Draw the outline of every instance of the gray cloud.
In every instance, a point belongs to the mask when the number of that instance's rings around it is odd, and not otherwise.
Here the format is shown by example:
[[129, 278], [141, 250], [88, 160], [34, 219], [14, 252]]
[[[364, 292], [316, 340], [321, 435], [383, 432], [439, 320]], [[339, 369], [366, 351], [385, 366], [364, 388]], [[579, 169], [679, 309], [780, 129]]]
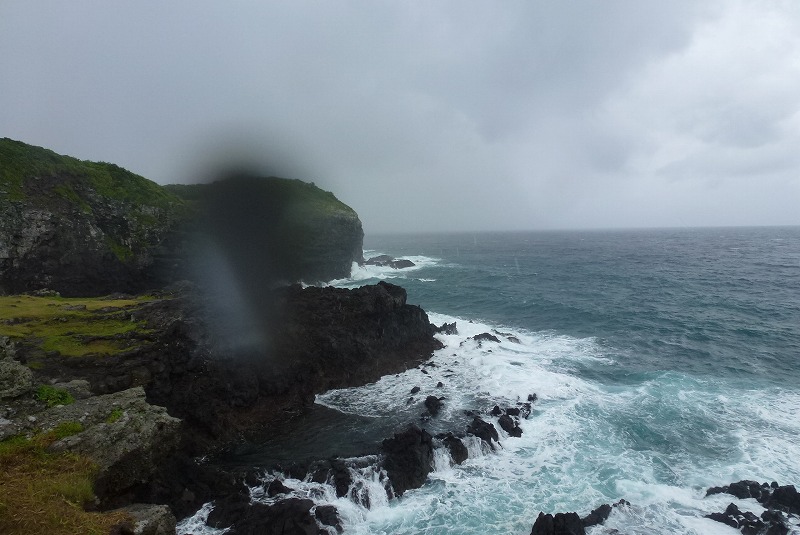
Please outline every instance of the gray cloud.
[[86, 0], [40, 5], [13, 0], [0, 5], [0, 134], [87, 159], [112, 161], [162, 183], [204, 180], [219, 162], [242, 161], [267, 173], [306, 179], [331, 190], [360, 213], [367, 232], [575, 227], [765, 224], [800, 224], [800, 155], [800, 7], [790, 2], [634, 2], [370, 3], [128, 2], [111, 4]]

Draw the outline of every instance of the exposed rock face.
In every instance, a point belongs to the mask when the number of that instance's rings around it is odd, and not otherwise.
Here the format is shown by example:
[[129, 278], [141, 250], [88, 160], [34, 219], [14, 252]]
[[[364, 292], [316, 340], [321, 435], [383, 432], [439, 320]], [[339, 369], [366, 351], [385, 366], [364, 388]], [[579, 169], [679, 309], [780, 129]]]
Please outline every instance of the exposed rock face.
[[[212, 527], [221, 528], [233, 527], [232, 532], [238, 535], [316, 535], [321, 533], [313, 512], [314, 502], [308, 499], [292, 498], [280, 501], [273, 505], [255, 504], [250, 504], [249, 496], [245, 494], [237, 494], [215, 503], [215, 508], [209, 515], [207, 523]], [[320, 514], [327, 521], [331, 520], [330, 511], [323, 510]]]
[[170, 276], [161, 270], [166, 267], [164, 250], [177, 228], [181, 215], [182, 201], [164, 191], [157, 184], [112, 164], [85, 162], [56, 154], [51, 151], [4, 138], [0, 142], [0, 163], [7, 171], [0, 179], [0, 188], [7, 194], [0, 194], [0, 293], [10, 294], [49, 288], [66, 295], [102, 295], [115, 291], [136, 292], [158, 284]]
[[[140, 504], [136, 504], [117, 510], [128, 515], [132, 518], [133, 522], [126, 525], [116, 526], [117, 532], [121, 535], [174, 535], [176, 528], [176, 519], [168, 507], [164, 505]], [[112, 527], [112, 535], [115, 533]]]
[[[20, 293], [49, 288], [67, 296], [94, 296], [118, 292], [135, 293], [163, 286], [178, 279], [199, 276], [207, 250], [194, 250], [210, 241], [247, 287], [257, 281], [268, 286], [276, 281], [320, 281], [349, 276], [352, 263], [362, 261], [363, 229], [356, 213], [328, 192], [298, 180], [235, 177], [205, 185], [166, 188], [112, 164], [82, 161], [3, 137], [0, 146], [0, 230], [0, 294]], [[187, 187], [192, 199], [183, 199], [173, 192], [186, 195]]]
[[750, 480], [743, 480], [727, 486], [708, 488], [706, 495], [726, 493], [733, 495], [741, 499], [754, 498], [767, 509], [758, 517], [752, 512], [739, 510], [735, 504], [730, 504], [723, 513], [711, 513], [707, 518], [723, 523], [740, 530], [744, 534], [756, 533], [783, 534], [790, 532], [789, 522], [784, 514], [796, 515], [800, 514], [800, 494], [793, 485], [780, 486], [777, 482], [767, 483], [760, 483]]
[[585, 535], [585, 530], [583, 524], [577, 513], [572, 512], [570, 513], [558, 513], [554, 515], [542, 513], [539, 514], [532, 528], [531, 535]]
[[0, 355], [0, 400], [10, 398], [18, 397], [31, 391], [33, 387], [33, 375], [30, 369], [9, 357], [3, 359]]
[[393, 438], [383, 440], [383, 448], [385, 455], [384, 466], [392, 483], [393, 490], [398, 496], [403, 494], [406, 490], [420, 487], [424, 484], [432, 468], [433, 456], [433, 447], [431, 435], [415, 426], [411, 426], [403, 432], [396, 433]]
[[[333, 194], [301, 181], [274, 177], [262, 178], [236, 175], [213, 183], [191, 186], [197, 213], [197, 230], [219, 251], [224, 255], [238, 279], [248, 292], [276, 281], [296, 282], [302, 280], [308, 282], [326, 281], [349, 276], [353, 263], [362, 261], [363, 232], [361, 223], [355, 211], [337, 199]], [[167, 187], [172, 191], [181, 193], [181, 188]]]
[[99, 471], [95, 487], [98, 495], [102, 497], [116, 497], [127, 489], [148, 479], [156, 470], [160, 462], [177, 448], [179, 441], [180, 420], [169, 416], [164, 408], [151, 405], [146, 402], [144, 389], [139, 387], [117, 393], [80, 400], [70, 405], [51, 408], [39, 416], [36, 425], [45, 430], [64, 422], [79, 422], [85, 427], [84, 431], [57, 441], [50, 446], [50, 450], [55, 452], [68, 451], [88, 456], [98, 465]]

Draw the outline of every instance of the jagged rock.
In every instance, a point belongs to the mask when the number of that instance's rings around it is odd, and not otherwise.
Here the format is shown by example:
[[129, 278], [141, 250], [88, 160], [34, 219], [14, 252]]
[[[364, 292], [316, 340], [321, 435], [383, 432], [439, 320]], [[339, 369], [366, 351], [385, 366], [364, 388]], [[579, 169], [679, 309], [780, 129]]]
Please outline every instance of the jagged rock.
[[[179, 443], [180, 420], [169, 416], [164, 408], [146, 403], [144, 389], [138, 387], [122, 392], [80, 400], [71, 405], [54, 407], [44, 412], [36, 422], [45, 430], [66, 422], [80, 422], [85, 430], [57, 441], [50, 446], [52, 452], [69, 451], [89, 456], [99, 466], [94, 489], [102, 500], [114, 496], [146, 480], [157, 470], [158, 464], [176, 449]], [[111, 416], [114, 411], [118, 411], [116, 420]]]
[[395, 259], [389, 255], [377, 255], [379, 256], [372, 257], [364, 261], [365, 266], [366, 265], [384, 266]]
[[583, 527], [590, 527], [604, 523], [609, 517], [613, 507], [607, 504], [604, 504], [591, 511], [591, 513], [582, 519]]
[[455, 464], [462, 464], [468, 457], [468, 450], [461, 440], [451, 433], [448, 433], [442, 437], [443, 444], [448, 448], [452, 459]]
[[417, 488], [423, 485], [432, 468], [433, 456], [433, 447], [431, 434], [413, 425], [403, 432], [395, 433], [393, 438], [383, 440], [382, 446], [385, 456], [383, 466], [389, 477], [396, 495], [400, 496], [408, 489]]
[[492, 424], [485, 421], [476, 415], [470, 425], [466, 428], [467, 433], [471, 434], [480, 438], [494, 449], [495, 449], [494, 443], [499, 441], [499, 436], [497, 430]]
[[399, 259], [389, 263], [389, 266], [395, 269], [401, 269], [413, 267], [417, 264], [409, 260], [405, 259]]
[[440, 411], [443, 405], [441, 400], [435, 396], [427, 396], [424, 402], [425, 407], [431, 416], [436, 416]]
[[521, 437], [522, 431], [517, 422], [511, 417], [507, 414], [504, 414], [498, 418], [498, 423], [502, 429], [512, 437]]
[[272, 480], [267, 487], [267, 495], [270, 497], [274, 497], [280, 494], [286, 494], [293, 490], [285, 486], [282, 481], [278, 479]]
[[33, 390], [33, 375], [30, 369], [11, 358], [0, 358], [0, 399], [5, 399], [16, 398], [28, 393]]
[[767, 506], [780, 509], [787, 512], [800, 515], [800, 494], [793, 485], [776, 487], [767, 501], [765, 502]]
[[498, 343], [501, 341], [497, 337], [489, 333], [482, 333], [471, 337], [471, 338], [480, 344], [485, 341], [490, 341]]
[[440, 326], [434, 329], [436, 333], [448, 335], [457, 335], [458, 333], [457, 329], [456, 322], [451, 323], [444, 323]]
[[415, 394], [419, 392], [422, 389], [418, 386], [414, 386], [411, 390], [410, 392], [411, 394]]
[[313, 500], [305, 499], [291, 498], [277, 502], [273, 505], [266, 505], [258, 503], [250, 504], [249, 495], [239, 494], [218, 501], [208, 517], [207, 524], [212, 527], [219, 528], [226, 528], [233, 527], [232, 533], [239, 535], [319, 535], [321, 531], [311, 510], [314, 506]]
[[317, 505], [313, 513], [319, 522], [326, 526], [334, 527], [338, 533], [343, 533], [343, 528], [336, 507], [332, 505]]
[[558, 513], [553, 515], [540, 512], [532, 528], [531, 535], [585, 535], [585, 531], [583, 523], [577, 514], [573, 512], [567, 513]]
[[380, 256], [373, 257], [363, 262], [363, 264], [384, 267], [390, 267], [396, 269], [401, 269], [416, 266], [412, 261], [405, 259], [395, 259], [388, 255], [378, 255]]

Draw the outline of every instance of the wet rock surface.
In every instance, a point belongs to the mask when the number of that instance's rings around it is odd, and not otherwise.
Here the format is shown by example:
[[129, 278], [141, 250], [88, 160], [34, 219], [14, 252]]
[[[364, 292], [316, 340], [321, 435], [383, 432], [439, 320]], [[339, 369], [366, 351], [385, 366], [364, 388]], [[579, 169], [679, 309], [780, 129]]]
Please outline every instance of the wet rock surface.
[[708, 515], [707, 518], [726, 524], [741, 531], [744, 535], [767, 534], [786, 534], [791, 530], [789, 517], [797, 517], [800, 513], [800, 494], [793, 485], [780, 486], [777, 482], [767, 483], [761, 483], [751, 480], [744, 480], [725, 486], [708, 488], [706, 495], [729, 494], [741, 499], [753, 498], [767, 509], [759, 517], [749, 511], [741, 511], [736, 504], [730, 503], [725, 511]]
[[396, 495], [402, 495], [406, 490], [423, 486], [432, 468], [433, 456], [433, 444], [431, 434], [413, 425], [404, 431], [397, 433], [391, 438], [385, 439], [381, 445], [385, 456], [383, 466], [389, 477]]

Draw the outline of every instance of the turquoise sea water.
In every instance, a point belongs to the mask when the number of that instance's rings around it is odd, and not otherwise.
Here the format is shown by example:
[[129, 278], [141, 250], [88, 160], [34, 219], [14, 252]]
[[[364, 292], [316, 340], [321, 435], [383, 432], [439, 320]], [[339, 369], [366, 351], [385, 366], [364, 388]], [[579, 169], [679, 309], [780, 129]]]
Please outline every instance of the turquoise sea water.
[[[319, 404], [343, 414], [359, 414], [381, 430], [418, 420], [425, 394], [445, 396], [444, 414], [426, 424], [434, 432], [462, 422], [464, 409], [488, 410], [494, 403], [513, 404], [534, 392], [540, 397], [530, 418], [521, 422], [522, 438], [502, 436], [497, 453], [472, 444], [468, 461], [453, 467], [441, 449], [427, 485], [389, 503], [375, 499], [370, 510], [304, 482], [292, 482], [304, 494], [338, 506], [348, 534], [527, 534], [539, 512], [576, 511], [583, 516], [600, 504], [626, 499], [633, 505], [615, 511], [604, 526], [593, 528], [589, 533], [738, 533], [730, 528], [702, 517], [733, 502], [758, 514], [762, 509], [752, 500], [739, 501], [730, 496], [704, 497], [706, 487], [747, 479], [800, 485], [800, 227], [470, 234], [366, 237], [365, 256], [388, 254], [418, 263], [407, 270], [355, 266], [352, 278], [333, 283], [350, 288], [383, 279], [407, 288], [410, 303], [422, 305], [435, 324], [456, 321], [459, 335], [440, 336], [446, 347], [434, 354], [433, 366], [409, 371], [364, 387], [334, 391], [318, 396]], [[478, 344], [467, 337], [494, 330], [502, 342]], [[363, 482], [380, 495], [376, 474], [361, 473]], [[408, 400], [412, 386], [423, 388], [418, 396]]]

